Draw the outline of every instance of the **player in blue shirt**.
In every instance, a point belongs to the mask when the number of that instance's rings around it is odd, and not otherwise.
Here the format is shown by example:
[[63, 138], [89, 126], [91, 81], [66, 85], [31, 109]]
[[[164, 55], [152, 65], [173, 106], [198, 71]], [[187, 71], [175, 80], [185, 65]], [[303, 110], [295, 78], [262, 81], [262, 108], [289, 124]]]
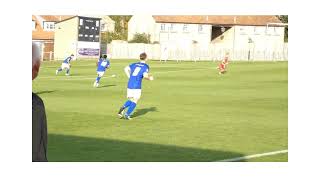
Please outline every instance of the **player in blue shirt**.
[[67, 76], [71, 75], [69, 74], [71, 66], [70, 63], [71, 59], [72, 61], [74, 57], [74, 55], [72, 54], [64, 60], [61, 66], [61, 67], [56, 70], [56, 75], [64, 69], [66, 69], [66, 74]]
[[99, 85], [99, 82], [101, 78], [104, 74], [107, 68], [108, 69], [110, 66], [110, 62], [107, 55], [104, 55], [103, 58], [100, 58], [97, 63], [97, 75], [98, 75], [96, 79], [96, 81], [95, 81], [93, 86], [96, 87], [100, 86]]
[[[127, 87], [127, 97], [128, 99], [120, 109], [118, 113], [118, 115], [120, 118], [124, 117], [125, 119], [130, 120], [130, 116], [133, 112], [135, 108], [137, 103], [141, 96], [141, 92], [142, 82], [143, 79], [152, 80], [154, 79], [152, 75], [148, 74], [149, 72], [149, 67], [146, 63], [147, 59], [147, 54], [145, 53], [141, 53], [140, 55], [140, 59], [141, 61], [137, 63], [134, 63], [124, 68], [125, 72], [129, 79]], [[128, 108], [127, 112], [123, 113], [127, 107]]]

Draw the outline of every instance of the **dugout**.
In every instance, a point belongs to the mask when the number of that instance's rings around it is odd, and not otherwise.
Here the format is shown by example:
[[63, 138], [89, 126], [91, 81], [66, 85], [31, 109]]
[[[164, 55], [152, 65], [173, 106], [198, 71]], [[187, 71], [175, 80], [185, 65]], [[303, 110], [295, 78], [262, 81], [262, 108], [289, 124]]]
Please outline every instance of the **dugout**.
[[100, 22], [101, 18], [80, 16], [75, 16], [56, 23], [55, 25], [54, 52], [54, 56], [56, 60], [61, 60], [73, 53], [77, 59], [98, 58], [100, 55]]

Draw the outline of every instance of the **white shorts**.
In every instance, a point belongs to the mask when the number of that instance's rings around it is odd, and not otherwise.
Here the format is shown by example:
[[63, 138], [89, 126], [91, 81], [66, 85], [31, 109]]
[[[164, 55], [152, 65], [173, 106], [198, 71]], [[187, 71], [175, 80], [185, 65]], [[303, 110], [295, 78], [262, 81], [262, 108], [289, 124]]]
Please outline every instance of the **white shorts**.
[[141, 89], [127, 89], [127, 98], [129, 98], [140, 99], [141, 95]]
[[70, 65], [66, 63], [62, 63], [61, 68], [63, 69], [68, 68], [66, 69], [70, 69]]
[[98, 76], [101, 77], [103, 76], [105, 72], [103, 71], [97, 71]]

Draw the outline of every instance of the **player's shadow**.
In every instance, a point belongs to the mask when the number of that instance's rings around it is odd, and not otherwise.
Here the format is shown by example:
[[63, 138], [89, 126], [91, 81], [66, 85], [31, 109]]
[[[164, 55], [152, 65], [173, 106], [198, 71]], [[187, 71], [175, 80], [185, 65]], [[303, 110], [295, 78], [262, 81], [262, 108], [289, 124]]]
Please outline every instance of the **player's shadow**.
[[42, 94], [51, 93], [56, 91], [58, 90], [45, 90], [47, 91], [42, 91], [36, 92], [34, 93], [38, 95]]
[[84, 137], [56, 134], [48, 134], [48, 160], [52, 162], [212, 162], [227, 159], [238, 157], [242, 157], [245, 155], [235, 152], [207, 149], [203, 149], [195, 147], [186, 147], [170, 145], [137, 142], [100, 138]]
[[156, 107], [150, 107], [148, 108], [138, 109], [133, 113], [131, 117], [136, 117], [144, 115], [148, 113], [149, 112], [157, 112], [158, 111]]
[[109, 84], [111, 85], [104, 85], [97, 87], [100, 88], [104, 88], [108, 87], [117, 86], [113, 84]]

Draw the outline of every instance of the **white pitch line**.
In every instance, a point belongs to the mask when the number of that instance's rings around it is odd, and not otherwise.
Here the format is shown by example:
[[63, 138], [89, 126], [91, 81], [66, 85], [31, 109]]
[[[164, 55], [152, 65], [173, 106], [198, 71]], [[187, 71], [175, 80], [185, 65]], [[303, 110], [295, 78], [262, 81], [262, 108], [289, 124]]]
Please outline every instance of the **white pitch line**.
[[[93, 67], [96, 67], [96, 64], [91, 64], [93, 65], [89, 64], [91, 65], [76, 65], [72, 66], [72, 68], [75, 67], [91, 67], [89, 66]], [[52, 68], [57, 68], [61, 66], [61, 63], [60, 65], [54, 66], [45, 66], [40, 68], [46, 69], [49, 68], [47, 69]]]
[[278, 151], [269, 152], [265, 153], [255, 154], [246, 156], [238, 157], [227, 159], [216, 161], [217, 162], [230, 162], [244, 160], [255, 158], [267, 156], [270, 156], [280, 154], [288, 153], [288, 150], [280, 150]]
[[[60, 76], [61, 77], [72, 78], [77, 78], [88, 77], [92, 77], [90, 76]], [[39, 79], [45, 79], [50, 78], [48, 79], [52, 78], [56, 78], [54, 77], [58, 78], [60, 77], [59, 76], [42, 76], [44, 77], [39, 77]], [[97, 76], [92, 76], [93, 78]]]
[[[177, 70], [167, 71], [163, 71], [151, 73], [152, 74], [157, 74], [168, 73], [175, 72], [190, 71], [196, 71], [201, 70], [212, 69], [210, 68], [202, 68], [200, 69], [191, 69]], [[70, 76], [72, 77], [64, 76], [71, 79], [67, 79], [70, 80], [75, 80], [90, 79], [97, 77], [95, 76]], [[45, 79], [56, 80], [56, 77], [58, 78], [60, 76], [45, 76], [43, 77], [38, 77], [38, 79]], [[81, 78], [79, 79], [74, 79], [76, 78]]]
[[[48, 80], [84, 80], [89, 79], [94, 80], [97, 76], [92, 77], [86, 76], [82, 76], [87, 78], [76, 78], [74, 77], [70, 78], [71, 77], [64, 78], [53, 78], [55, 79], [52, 78]], [[108, 76], [103, 76], [102, 79], [109, 78], [114, 78], [116, 77]], [[75, 76], [78, 77], [80, 76]], [[39, 79], [41, 79], [40, 77]]]
[[156, 74], [167, 73], [174, 72], [189, 71], [194, 71], [201, 70], [212, 69], [210, 68], [202, 68], [200, 69], [191, 69], [177, 70], [167, 71], [163, 71], [151, 73], [152, 74]]

